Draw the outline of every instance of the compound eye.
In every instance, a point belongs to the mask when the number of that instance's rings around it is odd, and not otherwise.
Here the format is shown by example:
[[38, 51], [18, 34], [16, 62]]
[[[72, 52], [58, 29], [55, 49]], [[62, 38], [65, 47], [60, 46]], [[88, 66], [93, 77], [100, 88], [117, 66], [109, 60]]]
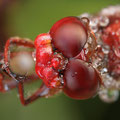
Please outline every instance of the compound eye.
[[88, 64], [85, 62], [78, 59], [71, 59], [68, 64], [64, 72], [64, 79], [65, 85], [63, 90], [66, 95], [74, 99], [86, 99], [90, 98], [95, 95], [96, 95], [97, 91], [98, 93], [99, 86], [101, 83], [101, 79], [99, 75], [93, 67], [89, 64]]
[[58, 51], [62, 53], [65, 57], [70, 58], [77, 56], [81, 51], [85, 44], [87, 40], [88, 35], [87, 34], [87, 30], [84, 25], [79, 18], [75, 17], [67, 17], [65, 18], [64, 18], [54, 24], [50, 31], [51, 36], [52, 38], [52, 42], [55, 48], [59, 50]]

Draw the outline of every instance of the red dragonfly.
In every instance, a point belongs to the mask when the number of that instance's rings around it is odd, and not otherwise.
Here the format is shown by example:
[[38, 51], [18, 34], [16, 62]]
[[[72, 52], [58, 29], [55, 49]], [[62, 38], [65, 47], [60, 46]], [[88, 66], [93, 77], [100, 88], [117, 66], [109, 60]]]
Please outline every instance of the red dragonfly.
[[[111, 77], [114, 81], [119, 80], [120, 70], [120, 51], [119, 47], [120, 43], [120, 32], [119, 34], [120, 25], [119, 27], [120, 17], [111, 15], [106, 16], [109, 21], [106, 25], [100, 24], [101, 20], [102, 12], [100, 15], [89, 17], [66, 17], [56, 22], [51, 28], [49, 33], [40, 34], [36, 38], [34, 43], [31, 40], [19, 38], [18, 37], [10, 38], [6, 43], [4, 51], [0, 56], [1, 71], [0, 76], [0, 91], [5, 92], [13, 88], [18, 87], [19, 97], [23, 105], [26, 105], [41, 97], [48, 97], [58, 93], [58, 92], [62, 91], [68, 96], [74, 99], [87, 99], [93, 97], [98, 93], [102, 94], [98, 91], [103, 91], [99, 88], [107, 88], [106, 83], [105, 85], [106, 80], [104, 77], [104, 75]], [[36, 64], [35, 67], [36, 74], [33, 74], [29, 76], [16, 74], [17, 73], [13, 72], [10, 66], [10, 59], [18, 54], [17, 52], [11, 51], [13, 45], [19, 46], [23, 46], [26, 48], [30, 48], [34, 51], [26, 52], [31, 55]], [[42, 84], [38, 90], [34, 94], [27, 98], [24, 97], [24, 83], [31, 83], [37, 80], [42, 78]], [[96, 25], [98, 30], [95, 32], [91, 23], [91, 22], [99, 21]], [[109, 86], [109, 90], [117, 87], [115, 86]], [[107, 47], [108, 52], [104, 51], [104, 46]], [[26, 53], [22, 50], [22, 54]]]

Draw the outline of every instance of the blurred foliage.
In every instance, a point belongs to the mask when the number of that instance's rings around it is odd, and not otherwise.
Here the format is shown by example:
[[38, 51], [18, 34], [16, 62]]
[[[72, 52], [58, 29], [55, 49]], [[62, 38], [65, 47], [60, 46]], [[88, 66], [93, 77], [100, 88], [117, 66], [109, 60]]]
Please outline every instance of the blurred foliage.
[[[10, 120], [8, 119], [15, 120], [104, 120], [108, 119], [111, 120], [116, 119], [120, 119], [119, 113], [120, 105], [119, 101], [115, 103], [111, 104], [107, 104], [102, 102], [98, 97], [92, 99], [81, 101], [73, 100], [67, 97], [62, 94], [48, 99], [40, 99], [31, 104], [26, 107], [24, 107], [21, 105], [19, 100], [17, 96], [17, 89], [13, 90], [8, 93], [4, 94], [0, 94], [0, 120]], [[7, 28], [9, 32], [7, 34], [10, 36], [15, 36], [26, 37], [30, 38], [34, 40], [36, 36], [40, 33], [48, 32], [50, 28], [54, 23], [56, 21], [66, 16], [76, 16], [84, 12], [95, 13], [106, 6], [118, 4], [120, 3], [120, 0], [23, 0], [19, 1], [9, 7], [7, 13], [8, 17], [7, 18]]]

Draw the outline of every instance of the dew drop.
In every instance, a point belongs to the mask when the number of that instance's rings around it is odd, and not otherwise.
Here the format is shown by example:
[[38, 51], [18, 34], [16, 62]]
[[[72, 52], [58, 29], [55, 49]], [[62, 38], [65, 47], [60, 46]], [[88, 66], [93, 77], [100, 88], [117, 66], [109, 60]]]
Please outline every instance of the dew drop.
[[107, 103], [111, 103], [117, 101], [119, 96], [119, 91], [117, 90], [112, 90], [104, 89], [100, 91], [99, 94], [100, 99]]

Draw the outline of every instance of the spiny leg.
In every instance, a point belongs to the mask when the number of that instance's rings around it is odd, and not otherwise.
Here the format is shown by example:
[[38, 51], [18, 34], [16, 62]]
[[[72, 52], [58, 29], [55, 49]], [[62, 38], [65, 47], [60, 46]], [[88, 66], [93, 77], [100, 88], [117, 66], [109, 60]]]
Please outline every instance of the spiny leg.
[[[12, 77], [11, 79], [11, 75], [10, 77], [6, 72], [5, 70], [5, 72], [1, 71], [0, 72], [0, 92], [4, 93], [9, 91], [16, 87], [17, 87], [18, 81], [16, 81], [19, 79], [18, 74], [17, 77], [18, 78], [13, 79]], [[40, 78], [35, 74], [31, 74], [33, 75], [27, 76], [27, 80], [26, 78], [25, 80], [23, 76], [24, 82], [25, 84], [29, 84], [34, 82]], [[16, 80], [14, 79], [16, 79], [18, 79]]]
[[[16, 81], [19, 81], [16, 79], [22, 77], [22, 78], [25, 76], [21, 76], [16, 74], [11, 71], [10, 66], [10, 56], [14, 54], [11, 54], [10, 50], [10, 46], [11, 44], [15, 44], [19, 46], [23, 46], [31, 48], [34, 48], [34, 43], [31, 41], [27, 39], [15, 37], [8, 39], [5, 45], [4, 53], [0, 53], [0, 72], [1, 70], [0, 77], [0, 90], [1, 92], [5, 92], [6, 90], [4, 88], [5, 84], [7, 87], [8, 85], [10, 89], [16, 87]], [[9, 81], [5, 79], [4, 78], [4, 73], [5, 74], [6, 74], [5, 76], [8, 76], [12, 78], [11, 82], [9, 79]], [[33, 79], [35, 78], [36, 80], [36, 76], [33, 75], [32, 77]], [[3, 78], [4, 80], [4, 84], [3, 82]]]
[[31, 103], [39, 98], [52, 96], [57, 93], [61, 91], [60, 89], [51, 89], [47, 87], [46, 86], [43, 82], [42, 84], [38, 90], [32, 95], [26, 99], [25, 100], [24, 93], [24, 87], [23, 82], [19, 82], [18, 84], [18, 88], [19, 96], [20, 100], [23, 105], [27, 105]]
[[[3, 67], [8, 74], [14, 79], [17, 81], [18, 86], [18, 90], [20, 98], [21, 103], [24, 105], [26, 105], [32, 102], [40, 97], [44, 97], [51, 96], [57, 92], [61, 90], [57, 89], [51, 89], [46, 87], [44, 83], [41, 86], [34, 94], [26, 99], [25, 100], [24, 93], [24, 83], [26, 80], [26, 76], [24, 76], [18, 75], [12, 72], [9, 66], [11, 65], [9, 65], [10, 63], [10, 44], [16, 44], [20, 46], [21, 45], [32, 48], [34, 48], [34, 45], [32, 41], [28, 41], [24, 39], [16, 38], [12, 38], [8, 40], [5, 46], [4, 57], [4, 65]], [[31, 81], [33, 80], [28, 80]]]
[[15, 44], [19, 46], [23, 46], [31, 48], [35, 48], [34, 45], [34, 44], [31, 40], [19, 38], [17, 37], [13, 37], [15, 38], [9, 38], [11, 39], [7, 40], [4, 51], [4, 60], [3, 69], [5, 69], [8, 74], [14, 79], [15, 79], [16, 75], [17, 74], [14, 74], [11, 70], [9, 66], [10, 66], [10, 46], [11, 44]]
[[4, 63], [4, 57], [3, 53], [0, 53], [0, 92], [4, 93], [16, 87], [16, 85], [17, 85], [15, 80], [11, 79], [11, 78], [7, 72], [3, 69], [2, 70], [2, 66]]
[[18, 88], [19, 96], [20, 100], [23, 105], [26, 105], [32, 102], [40, 97], [42, 97], [41, 93], [43, 92], [45, 87], [43, 83], [40, 88], [31, 96], [29, 98], [25, 99], [24, 94], [24, 87], [23, 82], [19, 82], [18, 84]]
[[[31, 48], [34, 48], [34, 43], [31, 41], [27, 39], [17, 38], [19, 37], [13, 37], [15, 38], [11, 38], [8, 40], [7, 41], [5, 45], [4, 53], [0, 53], [0, 72], [1, 70], [0, 75], [0, 92], [5, 92], [9, 90], [5, 89], [5, 85], [7, 89], [7, 87], [10, 89], [14, 88], [15, 86], [16, 88], [16, 83], [17, 79], [16, 79], [19, 75], [14, 74], [11, 70], [9, 66], [10, 66], [10, 57], [11, 53], [10, 50], [10, 46], [11, 44], [15, 44], [19, 46], [23, 46]], [[5, 77], [7, 76], [8, 78], [6, 79]], [[12, 78], [12, 79], [10, 78], [11, 76]], [[34, 78], [33, 75], [32, 77]], [[12, 80], [7, 80], [10, 79]]]

